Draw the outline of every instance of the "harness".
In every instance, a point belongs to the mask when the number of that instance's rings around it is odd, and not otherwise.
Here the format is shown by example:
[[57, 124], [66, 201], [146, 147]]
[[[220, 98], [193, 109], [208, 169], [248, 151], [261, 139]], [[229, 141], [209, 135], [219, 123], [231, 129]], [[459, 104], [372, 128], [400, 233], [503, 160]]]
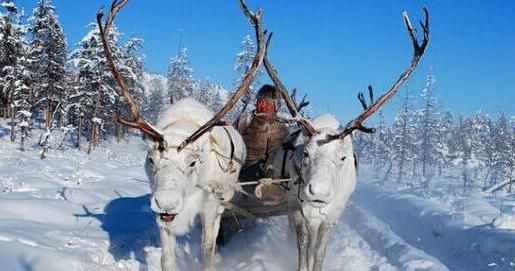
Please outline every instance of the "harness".
[[[227, 128], [228, 127], [222, 126], [228, 137], [230, 142], [230, 155], [228, 156], [224, 154], [218, 149], [215, 147], [219, 146], [218, 143], [215, 138], [211, 135], [209, 137], [211, 145], [211, 152], [213, 152], [214, 153], [216, 158], [217, 158], [217, 162], [221, 170], [226, 173], [228, 172], [232, 173], [235, 172], [234, 165], [233, 160], [234, 162], [234, 156], [235, 148], [233, 139], [230, 133]], [[220, 158], [224, 158], [229, 160], [227, 168], [223, 168]]]

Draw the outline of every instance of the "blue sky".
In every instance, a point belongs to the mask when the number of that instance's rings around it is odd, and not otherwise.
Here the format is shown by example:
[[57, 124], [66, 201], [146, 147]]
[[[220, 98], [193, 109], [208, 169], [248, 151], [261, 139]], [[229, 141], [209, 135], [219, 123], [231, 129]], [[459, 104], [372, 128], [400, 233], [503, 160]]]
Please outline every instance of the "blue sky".
[[[423, 18], [422, 5], [427, 6], [432, 16], [431, 25], [432, 36], [430, 46], [409, 83], [413, 91], [422, 88], [427, 72], [434, 73], [437, 81], [435, 86], [441, 109], [451, 109], [454, 113], [467, 114], [480, 110], [493, 114], [502, 110], [511, 115], [515, 115], [515, 10], [515, 1], [507, 0], [372, 0], [322, 0], [318, 1], [296, 0], [246, 0], [251, 8], [263, 7], [265, 27], [275, 33], [273, 44], [268, 51], [286, 86], [308, 93], [315, 114], [331, 111], [344, 121], [351, 118], [361, 110], [355, 95], [372, 83], [378, 94], [393, 83], [410, 60], [412, 52], [411, 44], [401, 19], [401, 10], [407, 9], [413, 22]], [[231, 89], [234, 76], [234, 60], [243, 36], [254, 33], [240, 10], [236, 0], [131, 0], [116, 20], [122, 32], [143, 38], [145, 43], [146, 66], [149, 70], [162, 73], [166, 71], [170, 57], [176, 54], [181, 31], [196, 77], [203, 79], [208, 77]], [[93, 21], [98, 6], [111, 4], [109, 0], [53, 0], [71, 46], [78, 42], [85, 33], [87, 24]], [[403, 95], [399, 94], [385, 107], [388, 117], [399, 108]], [[29, 13], [36, 0], [17, 0]]]

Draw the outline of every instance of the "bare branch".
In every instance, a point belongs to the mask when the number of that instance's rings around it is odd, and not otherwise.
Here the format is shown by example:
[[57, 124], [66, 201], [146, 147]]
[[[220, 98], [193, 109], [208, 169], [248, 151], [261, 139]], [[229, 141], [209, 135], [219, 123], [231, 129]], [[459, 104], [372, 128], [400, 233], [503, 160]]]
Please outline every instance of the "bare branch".
[[245, 15], [249, 20], [255, 29], [257, 42], [257, 50], [255, 56], [251, 65], [240, 85], [220, 110], [213, 118], [203, 125], [195, 132], [182, 142], [178, 149], [181, 150], [185, 147], [199, 138], [213, 126], [223, 118], [227, 112], [231, 110], [243, 94], [248, 91], [251, 84], [264, 58], [266, 48], [265, 37], [266, 34], [262, 27], [261, 21], [262, 17], [262, 13], [259, 8], [255, 14], [249, 10], [243, 0], [239, 0], [240, 5]]
[[328, 140], [340, 139], [350, 134], [355, 130], [367, 132], [374, 130], [363, 126], [363, 122], [371, 115], [375, 112], [398, 91], [399, 87], [406, 81], [414, 70], [425, 51], [428, 45], [430, 36], [429, 33], [429, 11], [424, 6], [423, 10], [425, 15], [425, 22], [422, 27], [423, 33], [423, 39], [420, 44], [417, 38], [413, 26], [406, 11], [402, 12], [403, 19], [407, 29], [410, 38], [413, 44], [414, 51], [412, 59], [406, 70], [401, 74], [399, 78], [388, 91], [381, 96], [378, 100], [374, 102], [362, 113], [356, 118], [348, 123], [343, 131], [338, 135], [328, 137]]

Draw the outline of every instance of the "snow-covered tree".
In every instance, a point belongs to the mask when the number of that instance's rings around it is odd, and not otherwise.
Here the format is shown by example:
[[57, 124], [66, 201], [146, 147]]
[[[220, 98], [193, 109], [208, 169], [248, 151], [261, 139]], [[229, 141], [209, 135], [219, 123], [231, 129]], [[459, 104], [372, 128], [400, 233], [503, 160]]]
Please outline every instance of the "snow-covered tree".
[[413, 163], [416, 156], [415, 151], [416, 133], [416, 129], [414, 121], [415, 115], [410, 102], [410, 90], [407, 88], [406, 90], [401, 112], [395, 117], [391, 135], [393, 136], [391, 148], [392, 154], [392, 160], [395, 162], [398, 176], [397, 180], [400, 184], [403, 180], [403, 177], [406, 176], [410, 165], [414, 167]]
[[436, 167], [438, 162], [442, 161], [442, 157], [444, 152], [444, 143], [440, 141], [441, 137], [439, 128], [437, 107], [437, 100], [434, 94], [435, 75], [429, 74], [426, 79], [426, 83], [420, 94], [421, 102], [421, 108], [418, 112], [417, 136], [419, 144], [417, 162], [421, 167], [424, 186], [428, 187], [430, 179], [435, 175], [433, 171]]
[[482, 181], [482, 185], [486, 188], [490, 185], [489, 181], [495, 161], [494, 162], [495, 147], [493, 138], [495, 137], [494, 132], [494, 124], [489, 116], [481, 112], [477, 112], [472, 116], [474, 134], [473, 132], [472, 143], [473, 155], [478, 165], [475, 173], [475, 177], [478, 181]]
[[190, 66], [189, 59], [187, 53], [187, 48], [180, 46], [177, 55], [171, 58], [169, 66], [167, 75], [168, 95], [170, 98], [170, 103], [180, 100], [186, 97], [196, 97], [196, 91], [198, 87], [198, 82], [194, 79], [193, 74], [193, 70]]
[[65, 107], [69, 96], [67, 85], [67, 76], [65, 66], [67, 58], [67, 44], [65, 36], [55, 11], [55, 7], [52, 5], [50, 0], [39, 0], [30, 19], [30, 32], [32, 36], [29, 57], [31, 64], [31, 71], [33, 78], [31, 86], [36, 100], [36, 110], [43, 111], [43, 116], [46, 131], [42, 137], [41, 143], [43, 147], [41, 158], [45, 158], [48, 151], [48, 146], [50, 138], [50, 131], [55, 120], [58, 123], [62, 123], [65, 116]]
[[472, 143], [474, 130], [473, 126], [473, 122], [470, 117], [460, 117], [459, 122], [455, 130], [454, 135], [454, 143], [457, 154], [457, 159], [454, 161], [457, 167], [456, 169], [459, 174], [458, 179], [461, 179], [462, 184], [464, 188], [474, 186], [475, 181], [473, 178], [472, 172], [477, 164], [473, 156], [473, 147]]
[[[233, 82], [235, 87], [239, 86], [244, 78], [245, 75], [249, 70], [253, 61], [257, 48], [255, 41], [249, 35], [245, 35], [241, 43], [241, 50], [236, 56], [235, 64], [234, 69], [237, 75], [237, 79]], [[255, 95], [260, 83], [260, 78], [264, 72], [260, 69], [257, 72], [254, 80], [249, 89], [238, 103], [237, 103], [233, 112], [239, 113], [242, 109], [242, 107], [246, 102], [249, 106], [253, 106], [255, 102]]]
[[455, 126], [454, 117], [450, 111], [446, 110], [440, 114], [439, 127], [438, 125], [439, 132], [439, 141], [442, 146], [441, 151], [442, 149], [442, 155], [437, 162], [438, 168], [438, 172], [439, 176], [442, 176], [444, 170], [451, 167], [451, 162], [453, 159], [452, 143], [453, 139], [453, 130]]
[[142, 109], [142, 113], [146, 119], [150, 120], [152, 123], [156, 123], [161, 112], [165, 109], [165, 105], [168, 104], [169, 100], [166, 96], [167, 92], [166, 79], [165, 77], [157, 74], [145, 73], [143, 75], [144, 96], [147, 97], [144, 101]]
[[495, 135], [493, 143], [495, 147], [493, 172], [492, 176], [495, 182], [501, 182], [506, 181], [511, 179], [511, 175], [510, 162], [512, 153], [511, 152], [511, 133], [508, 121], [505, 115], [501, 112], [495, 124]]
[[512, 185], [515, 180], [515, 116], [512, 116], [510, 120], [510, 130], [509, 151], [508, 149], [509, 154], [507, 167], [509, 174], [509, 181], [508, 192], [511, 193], [512, 191]]
[[[71, 55], [70, 60], [76, 72], [75, 83], [72, 107], [72, 119], [76, 120], [75, 124], [84, 122], [84, 127], [88, 127], [90, 145], [88, 153], [98, 145], [103, 131], [112, 134], [117, 130], [117, 126], [112, 119], [113, 114], [124, 114], [126, 105], [119, 94], [118, 87], [115, 83], [113, 76], [107, 66], [99, 30], [97, 25], [92, 23], [89, 32], [85, 35]], [[107, 38], [115, 62], [122, 75], [128, 83], [131, 90], [135, 89], [141, 102], [142, 92], [141, 80], [142, 74], [142, 58], [134, 51], [137, 47], [133, 38], [124, 46], [120, 45], [119, 39], [120, 35], [116, 28], [113, 24]]]
[[19, 128], [21, 139], [21, 149], [24, 149], [24, 144], [25, 140], [28, 135], [30, 120], [30, 105], [28, 101], [29, 95], [28, 87], [30, 76], [26, 55], [27, 47], [27, 42], [25, 38], [26, 31], [26, 27], [21, 21], [21, 15], [18, 11], [17, 7], [12, 0], [5, 0], [1, 3], [1, 7], [7, 11], [0, 15], [0, 87], [1, 93], [0, 98], [1, 102], [0, 107], [4, 117], [11, 117], [11, 142], [15, 141], [17, 128]]
[[198, 90], [199, 95], [198, 100], [208, 106], [212, 110], [216, 112], [223, 106], [224, 102], [223, 97], [223, 93], [226, 91], [218, 84], [209, 79], [206, 79], [200, 83]]
[[378, 113], [379, 120], [379, 124], [374, 135], [372, 143], [374, 156], [372, 161], [377, 172], [384, 170], [386, 167], [386, 171], [384, 175], [384, 180], [390, 176], [393, 164], [390, 158], [391, 138], [391, 129], [386, 125], [383, 112], [381, 109]]

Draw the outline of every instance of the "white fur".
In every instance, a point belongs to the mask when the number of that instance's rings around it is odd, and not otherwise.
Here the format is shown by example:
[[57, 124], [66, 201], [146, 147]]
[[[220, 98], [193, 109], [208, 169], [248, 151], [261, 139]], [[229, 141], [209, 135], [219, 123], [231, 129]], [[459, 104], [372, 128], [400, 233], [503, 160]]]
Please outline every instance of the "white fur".
[[[231, 127], [214, 127], [197, 140], [179, 152], [177, 148], [180, 143], [211, 118], [213, 114], [206, 106], [188, 97], [170, 106], [160, 117], [157, 128], [164, 135], [166, 150], [160, 151], [157, 143], [152, 143], [149, 147], [146, 165], [146, 169], [150, 182], [152, 192], [151, 203], [151, 208], [156, 214], [156, 219], [159, 226], [163, 251], [161, 261], [163, 270], [173, 270], [175, 263], [175, 257], [173, 249], [175, 242], [175, 236], [187, 233], [191, 228], [196, 216], [200, 215], [203, 226], [202, 248], [204, 259], [204, 269], [210, 268], [214, 255], [215, 243], [218, 232], [221, 215], [224, 209], [220, 203], [232, 199], [242, 162], [245, 160], [246, 152], [243, 140], [237, 131]], [[159, 216], [160, 213], [177, 214], [172, 222], [162, 222]], [[231, 148], [231, 139], [234, 146], [234, 154], [232, 162], [230, 158]]]
[[321, 271], [325, 252], [325, 247], [331, 231], [346, 205], [355, 187], [356, 181], [356, 173], [351, 136], [327, 142], [326, 136], [338, 134], [341, 125], [333, 115], [327, 114], [316, 119], [311, 123], [321, 132], [311, 137], [300, 135], [295, 142], [295, 151], [290, 157], [288, 166], [291, 176], [296, 184], [290, 191], [288, 196], [290, 221], [294, 227], [297, 235], [299, 271]]

